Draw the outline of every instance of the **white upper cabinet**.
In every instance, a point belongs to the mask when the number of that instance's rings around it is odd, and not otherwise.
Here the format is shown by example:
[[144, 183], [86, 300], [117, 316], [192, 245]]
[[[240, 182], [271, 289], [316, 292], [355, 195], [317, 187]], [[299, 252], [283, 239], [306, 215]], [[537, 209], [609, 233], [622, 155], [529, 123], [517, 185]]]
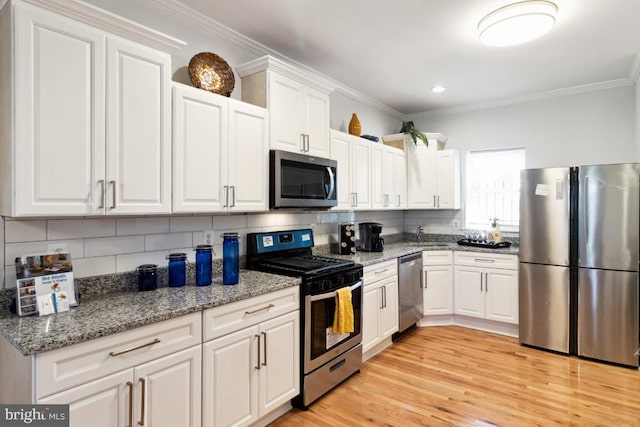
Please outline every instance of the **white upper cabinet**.
[[334, 90], [334, 86], [326, 80], [298, 69], [267, 55], [235, 68], [242, 79], [242, 100], [269, 109], [270, 125], [270, 148], [329, 158], [330, 153], [329, 116], [329, 93]]
[[338, 161], [337, 180], [337, 209], [371, 209], [371, 170], [373, 149], [370, 141], [339, 131], [331, 130], [331, 159]]
[[173, 89], [173, 212], [264, 211], [268, 210], [268, 152], [268, 115], [265, 109], [241, 102], [192, 87], [175, 83]]
[[441, 140], [446, 140], [442, 134], [427, 134], [429, 146], [425, 146], [419, 139], [416, 145], [411, 140], [405, 139], [405, 147], [407, 167], [408, 209], [460, 209], [460, 159], [458, 150], [438, 150], [438, 145]]
[[12, 77], [0, 81], [0, 147], [2, 162], [2, 214], [9, 216], [169, 213], [171, 208], [170, 105], [171, 52], [183, 43], [136, 25], [79, 1], [56, 2], [15, 0], [7, 3], [0, 13], [0, 31], [3, 45], [0, 53], [3, 75]]
[[371, 169], [372, 191], [372, 207], [376, 209], [399, 209], [406, 208], [407, 197], [406, 199], [407, 184], [405, 160], [405, 156], [403, 151], [386, 145], [369, 142], [372, 148], [372, 162]]

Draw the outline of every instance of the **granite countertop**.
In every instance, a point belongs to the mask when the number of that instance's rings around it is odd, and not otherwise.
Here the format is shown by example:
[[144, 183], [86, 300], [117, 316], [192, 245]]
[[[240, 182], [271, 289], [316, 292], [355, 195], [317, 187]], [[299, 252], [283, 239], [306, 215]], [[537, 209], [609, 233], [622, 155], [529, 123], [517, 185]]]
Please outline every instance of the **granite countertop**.
[[220, 276], [214, 277], [214, 283], [210, 286], [201, 286], [189, 285], [178, 288], [165, 287], [146, 292], [129, 292], [105, 294], [103, 298], [95, 298], [83, 301], [76, 307], [72, 307], [69, 312], [43, 317], [20, 317], [7, 312], [0, 314], [0, 333], [25, 356], [51, 350], [101, 337], [210, 308], [301, 284], [301, 279], [241, 269], [239, 284], [224, 286]]
[[496, 249], [492, 249], [458, 245], [457, 243], [437, 242], [423, 242], [417, 243], [413, 241], [404, 241], [386, 244], [383, 252], [362, 252], [358, 251], [355, 255], [343, 255], [331, 254], [327, 255], [335, 258], [352, 260], [365, 266], [390, 260], [414, 253], [425, 251], [440, 251], [447, 250], [498, 254], [513, 255], [519, 255], [519, 248], [512, 246], [508, 248]]

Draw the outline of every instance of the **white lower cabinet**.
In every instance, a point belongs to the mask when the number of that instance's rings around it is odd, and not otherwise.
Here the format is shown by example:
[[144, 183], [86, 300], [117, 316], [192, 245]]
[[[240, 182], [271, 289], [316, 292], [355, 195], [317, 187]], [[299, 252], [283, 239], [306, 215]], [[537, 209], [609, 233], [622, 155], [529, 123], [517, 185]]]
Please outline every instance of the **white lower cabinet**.
[[366, 353], [382, 343], [398, 330], [398, 285], [397, 260], [392, 260], [365, 267], [363, 279], [364, 283], [362, 341], [363, 353]]
[[201, 381], [201, 349], [199, 345], [188, 349], [88, 383], [39, 400], [38, 404], [70, 404], [70, 423], [71, 427], [98, 426], [107, 427], [141, 425], [174, 427], [179, 426], [201, 426], [201, 401], [200, 397]]
[[286, 404], [299, 393], [300, 377], [299, 346], [300, 322], [299, 317], [298, 288], [291, 288], [204, 311], [205, 331], [203, 336], [215, 338], [203, 344], [204, 361], [203, 366], [203, 426], [248, 426]]
[[518, 324], [518, 266], [517, 255], [508, 255], [466, 252], [456, 252], [454, 261], [455, 305], [455, 313], [461, 315], [482, 318], [502, 322]]
[[[35, 402], [39, 404], [70, 404], [70, 423], [71, 427], [98, 426], [108, 427], [140, 425], [173, 427], [178, 426], [199, 427], [201, 423], [201, 373], [202, 363], [201, 336], [201, 317], [196, 313], [166, 321], [33, 356], [35, 372]], [[29, 387], [20, 383], [19, 387]]]
[[423, 251], [423, 270], [424, 280], [423, 299], [424, 316], [454, 314], [453, 267], [453, 256], [452, 251]]

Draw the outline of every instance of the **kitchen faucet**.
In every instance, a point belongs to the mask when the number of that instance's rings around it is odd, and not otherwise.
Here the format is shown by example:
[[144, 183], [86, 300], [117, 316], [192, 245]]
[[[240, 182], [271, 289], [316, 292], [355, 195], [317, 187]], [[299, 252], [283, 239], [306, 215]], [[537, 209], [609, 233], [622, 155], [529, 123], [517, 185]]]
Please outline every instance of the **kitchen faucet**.
[[417, 228], [416, 235], [416, 242], [419, 242], [420, 237], [424, 230], [422, 226], [418, 226]]

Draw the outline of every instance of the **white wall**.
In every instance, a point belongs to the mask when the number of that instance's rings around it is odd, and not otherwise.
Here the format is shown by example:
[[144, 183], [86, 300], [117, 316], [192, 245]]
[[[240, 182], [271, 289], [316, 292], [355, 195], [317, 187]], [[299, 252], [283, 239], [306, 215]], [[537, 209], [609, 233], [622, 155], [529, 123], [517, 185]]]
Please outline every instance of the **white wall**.
[[357, 113], [362, 129], [362, 134], [366, 134], [380, 137], [399, 132], [402, 123], [401, 119], [394, 117], [368, 105], [365, 105], [347, 96], [340, 92], [336, 91], [330, 95], [331, 111], [330, 128], [344, 132], [348, 132], [348, 127], [353, 113]]
[[487, 148], [526, 147], [526, 168], [607, 163], [622, 163], [638, 160], [635, 139], [635, 95], [633, 86], [617, 88], [559, 97], [538, 101], [454, 114], [433, 114], [414, 120], [417, 127], [430, 132], [441, 132], [448, 136], [447, 148], [455, 148], [465, 152], [471, 149]]
[[637, 158], [640, 159], [640, 79], [636, 80], [635, 87], [635, 138], [637, 153]]

